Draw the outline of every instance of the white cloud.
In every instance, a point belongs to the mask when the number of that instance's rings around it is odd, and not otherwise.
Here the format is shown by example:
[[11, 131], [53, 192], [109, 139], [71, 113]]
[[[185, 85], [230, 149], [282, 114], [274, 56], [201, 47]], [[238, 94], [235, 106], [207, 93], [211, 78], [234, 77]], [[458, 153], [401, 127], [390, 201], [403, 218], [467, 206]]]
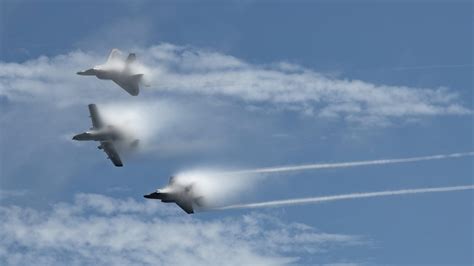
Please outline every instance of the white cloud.
[[[254, 65], [229, 55], [169, 44], [163, 44], [147, 48], [135, 49], [140, 60], [148, 66], [151, 74], [152, 84], [151, 88], [143, 88], [141, 97], [149, 96], [151, 91], [197, 95], [223, 96], [241, 101], [249, 105], [265, 104], [272, 109], [289, 110], [331, 119], [343, 118], [350, 122], [384, 124], [392, 118], [408, 118], [439, 115], [457, 115], [470, 114], [471, 110], [463, 106], [460, 96], [457, 92], [443, 87], [432, 89], [401, 86], [379, 85], [358, 80], [347, 80], [326, 75], [295, 65], [282, 62], [268, 65]], [[105, 62], [106, 55], [98, 55], [88, 52], [78, 51], [50, 58], [42, 57], [22, 63], [0, 63], [0, 94], [7, 96], [11, 100], [43, 100], [61, 105], [76, 103], [87, 103], [99, 97], [111, 99], [130, 97], [112, 82], [98, 80], [92, 77], [80, 77], [75, 75], [75, 71]]]
[[337, 248], [364, 244], [365, 240], [356, 236], [322, 233], [307, 225], [296, 223], [287, 223], [273, 216], [254, 213], [245, 215], [240, 218], [213, 219], [205, 221], [195, 216], [187, 216], [173, 206], [166, 206], [155, 201], [145, 201], [141, 202], [131, 199], [119, 199], [93, 194], [77, 194], [73, 203], [59, 203], [48, 209], [42, 211], [14, 206], [0, 206], [0, 260], [3, 265], [15, 265], [29, 263], [55, 265], [82, 265], [86, 264], [103, 265], [135, 265], [140, 264], [171, 265], [278, 265], [297, 262], [301, 256], [312, 254], [321, 254]]

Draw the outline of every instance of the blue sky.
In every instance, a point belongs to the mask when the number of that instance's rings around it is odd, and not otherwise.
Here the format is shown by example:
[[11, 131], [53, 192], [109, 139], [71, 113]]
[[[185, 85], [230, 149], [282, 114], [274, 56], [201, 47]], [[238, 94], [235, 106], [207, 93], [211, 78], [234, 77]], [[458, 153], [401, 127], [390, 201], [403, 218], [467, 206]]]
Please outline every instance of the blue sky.
[[[63, 264], [70, 261], [77, 264], [148, 264], [152, 262], [184, 264], [191, 259], [201, 264], [222, 264], [228, 257], [241, 258], [241, 263], [278, 264], [315, 264], [338, 263], [371, 264], [473, 264], [473, 191], [399, 196], [263, 209], [204, 212], [188, 217], [174, 206], [143, 200], [142, 195], [166, 184], [170, 175], [196, 167], [253, 168], [296, 164], [369, 160], [467, 152], [473, 150], [472, 1], [409, 2], [287, 1], [203, 2], [139, 1], [135, 2], [87, 1], [2, 1], [1, 6], [0, 98], [1, 118], [1, 233], [3, 241], [0, 256], [2, 262], [16, 264], [35, 261], [44, 264]], [[267, 177], [241, 192], [234, 203], [412, 188], [468, 185], [473, 183], [472, 157], [443, 160], [287, 173]], [[90, 127], [86, 104], [93, 102], [103, 106], [119, 104], [122, 112], [133, 106], [147, 106], [148, 124], [158, 127], [149, 139], [154, 149], [125, 158], [125, 168], [114, 168], [90, 142], [80, 145], [69, 140], [73, 135]], [[150, 88], [144, 88], [138, 97], [131, 97], [110, 82], [75, 75], [76, 71], [104, 61], [111, 48], [137, 52], [139, 60], [158, 72]], [[24, 236], [25, 229], [36, 241]], [[142, 240], [150, 242], [146, 251]], [[171, 239], [168, 245], [160, 239]]]

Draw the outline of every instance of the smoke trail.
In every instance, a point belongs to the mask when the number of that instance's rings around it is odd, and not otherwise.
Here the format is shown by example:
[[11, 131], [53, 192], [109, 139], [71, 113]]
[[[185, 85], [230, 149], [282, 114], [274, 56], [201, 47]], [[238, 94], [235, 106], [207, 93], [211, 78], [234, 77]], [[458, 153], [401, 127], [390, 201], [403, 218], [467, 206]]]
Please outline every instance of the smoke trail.
[[434, 188], [408, 189], [401, 190], [387, 191], [347, 194], [327, 196], [306, 198], [300, 198], [284, 200], [269, 201], [265, 202], [244, 204], [233, 205], [217, 208], [217, 210], [234, 209], [255, 208], [274, 207], [290, 205], [313, 204], [331, 201], [346, 200], [362, 198], [379, 197], [400, 195], [413, 194], [444, 192], [459, 191], [466, 190], [470, 190], [474, 189], [474, 185], [467, 185], [463, 186], [442, 187]]
[[470, 156], [474, 156], [474, 152], [466, 152], [464, 153], [459, 153], [436, 155], [419, 157], [415, 157], [394, 159], [388, 159], [365, 161], [346, 162], [338, 163], [330, 163], [314, 164], [300, 165], [290, 166], [274, 167], [253, 169], [234, 171], [226, 172], [223, 174], [244, 174], [267, 173], [285, 172], [294, 171], [313, 170], [317, 169], [334, 168], [341, 168], [362, 166], [371, 165], [379, 165], [388, 164], [405, 163], [422, 161], [437, 160], [452, 158], [465, 157]]

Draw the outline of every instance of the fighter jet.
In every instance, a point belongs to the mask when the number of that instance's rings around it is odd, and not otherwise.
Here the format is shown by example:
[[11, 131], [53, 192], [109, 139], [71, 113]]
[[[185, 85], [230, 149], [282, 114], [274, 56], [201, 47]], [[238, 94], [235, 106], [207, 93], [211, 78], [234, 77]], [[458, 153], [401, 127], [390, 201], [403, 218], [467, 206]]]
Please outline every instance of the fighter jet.
[[152, 199], [158, 199], [165, 203], [174, 202], [187, 213], [190, 214], [194, 213], [193, 205], [201, 206], [203, 205], [202, 201], [203, 197], [197, 196], [193, 189], [193, 185], [186, 185], [180, 184], [176, 182], [175, 177], [171, 176], [169, 182], [169, 183], [165, 188], [159, 189], [152, 193], [144, 196], [145, 198]]
[[100, 79], [107, 80], [111, 80], [121, 87], [131, 95], [136, 97], [139, 93], [139, 84], [144, 74], [142, 73], [132, 73], [130, 66], [136, 59], [136, 55], [134, 53], [130, 53], [124, 62], [118, 49], [113, 49], [110, 54], [106, 63], [102, 65], [94, 66], [93, 68], [86, 70], [77, 72], [78, 75], [95, 76]]
[[[100, 141], [100, 145], [96, 148], [103, 149], [115, 166], [120, 167], [124, 166], [117, 151], [115, 147], [114, 142], [125, 139], [123, 135], [119, 130], [114, 127], [110, 125], [105, 125], [100, 116], [97, 108], [95, 104], [90, 104], [88, 105], [93, 127], [88, 131], [78, 134], [73, 137], [73, 140], [82, 141]], [[134, 140], [130, 145], [135, 148], [138, 144], [138, 140]]]

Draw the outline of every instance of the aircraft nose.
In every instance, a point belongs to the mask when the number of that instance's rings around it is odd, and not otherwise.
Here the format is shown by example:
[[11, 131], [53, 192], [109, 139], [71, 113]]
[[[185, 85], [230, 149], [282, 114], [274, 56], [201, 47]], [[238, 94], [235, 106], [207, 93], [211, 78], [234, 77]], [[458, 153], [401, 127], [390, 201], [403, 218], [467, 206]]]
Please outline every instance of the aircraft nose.
[[94, 69], [92, 68], [87, 70], [81, 71], [79, 71], [75, 74], [82, 75], [94, 75]]
[[153, 192], [153, 193], [146, 195], [144, 195], [144, 198], [151, 199], [159, 199], [159, 194], [157, 192]]
[[72, 137], [74, 138], [71, 139], [80, 141], [83, 140], [88, 140], [89, 135], [86, 131], [85, 133], [78, 134]]

